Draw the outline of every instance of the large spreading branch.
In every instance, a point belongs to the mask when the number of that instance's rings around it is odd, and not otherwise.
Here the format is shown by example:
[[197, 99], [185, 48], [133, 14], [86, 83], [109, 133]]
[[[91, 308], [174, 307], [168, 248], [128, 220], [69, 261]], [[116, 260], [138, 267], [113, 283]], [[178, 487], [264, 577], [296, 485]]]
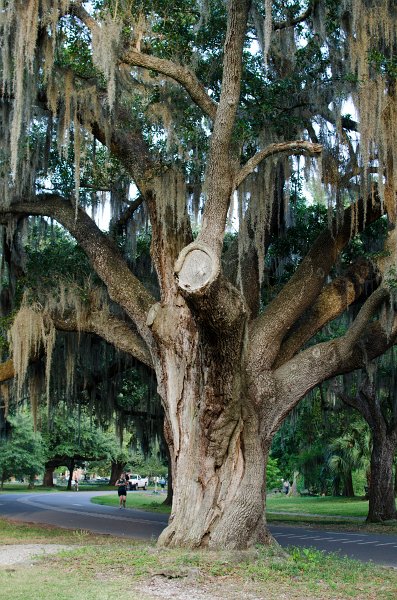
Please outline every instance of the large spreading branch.
[[265, 366], [270, 369], [278, 355], [283, 338], [294, 324], [316, 300], [321, 292], [327, 277], [341, 252], [351, 238], [353, 224], [357, 227], [357, 231], [362, 231], [365, 226], [380, 216], [380, 206], [369, 201], [366, 214], [362, 202], [357, 205], [353, 205], [345, 210], [343, 221], [339, 226], [335, 223], [321, 234], [314, 243], [306, 256], [288, 282], [260, 316], [251, 323], [250, 330], [251, 345], [250, 352], [250, 362], [253, 373], [262, 371]]
[[207, 297], [212, 297], [211, 306], [215, 314], [222, 314], [222, 301], [227, 302], [239, 293], [224, 281], [217, 281], [221, 276], [221, 256], [225, 224], [234, 178], [234, 171], [231, 148], [232, 137], [240, 94], [242, 70], [242, 54], [245, 37], [250, 0], [231, 0], [228, 5], [228, 13], [226, 37], [224, 47], [223, 73], [220, 100], [214, 124], [211, 140], [206, 181], [207, 197], [204, 209], [202, 227], [197, 239], [182, 250], [175, 265], [175, 272], [179, 287], [184, 295], [195, 305], [195, 299], [199, 299], [201, 306]]
[[[216, 117], [217, 105], [211, 98], [202, 84], [191, 70], [185, 66], [166, 59], [162, 59], [155, 56], [143, 53], [130, 46], [126, 51], [124, 51], [118, 61], [121, 66], [140, 67], [159, 73], [172, 79], [181, 85], [186, 91], [192, 99], [194, 103], [201, 108], [204, 113], [213, 120]], [[72, 12], [76, 16], [93, 32], [98, 30], [99, 26], [95, 19], [88, 14], [82, 6], [72, 6]]]
[[191, 70], [184, 66], [165, 59], [161, 59], [152, 55], [148, 55], [134, 49], [130, 49], [122, 55], [120, 63], [124, 65], [143, 67], [167, 76], [179, 83], [186, 91], [194, 102], [203, 112], [207, 116], [212, 120], [216, 119], [217, 105], [208, 94], [204, 87]]
[[[147, 346], [140, 336], [135, 332], [127, 322], [113, 315], [106, 311], [96, 309], [84, 314], [84, 318], [77, 319], [75, 314], [61, 315], [57, 314], [51, 315], [51, 319], [56, 329], [60, 331], [84, 333], [93, 333], [97, 335], [107, 342], [111, 344], [118, 350], [126, 353], [145, 365], [151, 369], [153, 366], [152, 359]], [[12, 357], [6, 361], [0, 364], [0, 383], [14, 378], [16, 373]]]
[[[93, 77], [86, 79], [72, 69], [57, 67], [57, 75], [61, 81], [71, 77], [75, 88], [81, 91], [87, 96], [94, 96], [97, 101], [84, 104], [84, 114], [80, 106], [77, 116], [81, 121], [81, 126], [90, 128], [92, 134], [118, 158], [143, 195], [152, 187], [154, 178], [161, 169], [159, 157], [154, 157], [143, 135], [141, 126], [131, 120], [131, 113], [124, 106], [117, 106], [114, 113], [110, 115], [105, 99], [106, 90], [100, 86], [97, 79]], [[43, 110], [51, 111], [46, 91], [40, 90], [37, 96], [37, 103]]]
[[4, 221], [17, 217], [24, 217], [28, 215], [36, 215], [52, 217], [66, 228], [77, 241], [86, 254], [93, 268], [106, 286], [111, 299], [122, 307], [137, 327], [138, 331], [149, 347], [152, 347], [152, 339], [150, 331], [146, 323], [147, 314], [150, 307], [155, 301], [143, 285], [132, 273], [112, 240], [102, 232], [84, 210], [79, 208], [77, 212], [70, 202], [55, 194], [43, 194], [36, 197], [36, 200], [12, 204], [0, 213], [0, 219]]
[[274, 434], [283, 419], [301, 399], [312, 389], [322, 382], [335, 376], [365, 367], [369, 361], [381, 355], [395, 343], [397, 338], [397, 317], [395, 317], [392, 326], [389, 331], [379, 320], [369, 324], [382, 303], [389, 298], [389, 292], [384, 288], [378, 288], [366, 301], [346, 334], [337, 339], [318, 344], [306, 349], [277, 369], [274, 373], [277, 392], [277, 399], [272, 406], [271, 410], [274, 417], [271, 430]]
[[57, 330], [75, 332], [93, 333], [97, 335], [107, 342], [113, 345], [117, 350], [125, 352], [150, 368], [154, 367], [150, 353], [146, 344], [143, 340], [131, 327], [127, 322], [103, 310], [93, 310], [86, 314], [83, 319], [77, 320], [75, 315], [62, 316], [54, 315], [52, 320]]
[[369, 262], [365, 260], [359, 260], [342, 276], [335, 278], [330, 284], [326, 285], [316, 301], [295, 325], [281, 347], [275, 365], [275, 369], [294, 356], [304, 345], [308, 341], [328, 323], [339, 316], [362, 294], [367, 280], [371, 271], [371, 266]]
[[145, 197], [152, 188], [154, 179], [160, 168], [159, 162], [153, 159], [153, 155], [151, 153], [139, 127], [131, 128], [131, 120], [128, 111], [123, 108], [118, 108], [114, 120], [114, 124], [109, 131], [110, 124], [104, 108], [99, 122], [95, 113], [91, 115], [85, 115], [85, 121], [90, 122], [93, 135], [116, 156], [127, 171], [131, 176], [134, 182]]

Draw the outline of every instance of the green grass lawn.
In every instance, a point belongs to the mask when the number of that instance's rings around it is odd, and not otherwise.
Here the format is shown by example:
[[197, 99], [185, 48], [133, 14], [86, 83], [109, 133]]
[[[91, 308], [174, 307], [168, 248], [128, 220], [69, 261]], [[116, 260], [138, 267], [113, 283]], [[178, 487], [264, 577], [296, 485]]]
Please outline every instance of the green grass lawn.
[[[267, 498], [267, 510], [293, 513], [303, 513], [321, 515], [345, 516], [354, 517], [366, 517], [368, 510], [368, 502], [363, 500], [355, 499], [327, 497], [289, 497], [280, 495]], [[161, 506], [165, 498], [165, 494], [156, 494], [149, 491], [147, 492], [132, 492], [127, 494], [127, 507], [165, 512], [169, 512], [169, 507]], [[94, 503], [116, 506], [119, 502], [116, 491], [114, 496], [99, 496], [92, 499]]]
[[366, 517], [368, 512], [368, 501], [355, 498], [329, 497], [291, 497], [281, 494], [268, 497], [266, 502], [268, 511], [282, 511], [322, 515], [357, 517]]
[[[378, 598], [394, 600], [397, 587], [397, 570], [362, 563], [307, 549], [293, 549], [288, 554], [277, 546], [265, 547], [261, 546], [246, 552], [191, 551], [183, 549], [160, 549], [151, 544], [91, 534], [84, 531], [71, 531], [7, 521], [0, 518], [0, 544], [57, 543], [69, 545], [69, 549], [22, 565], [0, 566], [0, 583], [1, 597], [5, 599], [22, 600], [30, 599], [39, 600], [119, 600], [120, 596], [127, 600], [138, 597], [143, 600], [174, 597], [210, 599], [214, 597], [244, 598], [250, 595], [268, 600], [279, 600], [281, 596], [295, 600], [314, 598], [318, 600], [371, 600]], [[160, 589], [164, 591], [164, 595], [157, 595]], [[155, 587], [156, 595], [150, 593]]]
[[291, 497], [278, 495], [267, 497], [267, 522], [285, 522], [299, 525], [308, 525], [316, 527], [330, 526], [334, 529], [338, 529], [371, 533], [380, 533], [397, 534], [397, 520], [384, 523], [366, 523], [365, 519], [368, 513], [368, 501], [355, 498], [327, 497]]
[[[126, 504], [127, 508], [130, 508], [146, 510], [153, 512], [166, 513], [170, 513], [170, 507], [163, 504], [167, 494], [161, 493], [155, 493], [150, 490], [146, 492], [137, 492], [133, 491], [127, 493], [127, 499]], [[93, 497], [91, 500], [93, 503], [118, 507], [119, 505], [119, 499], [116, 490], [114, 496], [109, 495]]]

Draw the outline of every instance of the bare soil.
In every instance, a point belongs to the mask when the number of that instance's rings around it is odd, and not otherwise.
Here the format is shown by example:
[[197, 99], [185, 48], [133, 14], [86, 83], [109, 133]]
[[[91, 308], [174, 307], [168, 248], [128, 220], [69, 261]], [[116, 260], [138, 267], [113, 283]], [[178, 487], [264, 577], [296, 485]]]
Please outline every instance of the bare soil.
[[62, 550], [69, 549], [70, 546], [55, 544], [18, 544], [10, 545], [0, 545], [0, 567], [30, 562], [34, 561], [36, 557], [48, 554], [55, 554]]

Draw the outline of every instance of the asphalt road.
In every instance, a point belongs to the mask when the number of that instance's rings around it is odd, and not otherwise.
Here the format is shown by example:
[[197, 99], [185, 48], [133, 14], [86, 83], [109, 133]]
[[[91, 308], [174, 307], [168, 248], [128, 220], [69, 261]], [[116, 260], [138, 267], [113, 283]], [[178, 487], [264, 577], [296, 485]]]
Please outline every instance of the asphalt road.
[[[0, 515], [23, 521], [49, 524], [66, 528], [88, 530], [96, 533], [142, 539], [156, 539], [167, 523], [168, 516], [138, 510], [98, 505], [90, 502], [90, 497], [105, 494], [115, 495], [115, 492], [97, 492], [65, 492], [41, 494], [40, 493], [0, 494]], [[397, 535], [349, 533], [327, 529], [311, 529], [286, 525], [272, 525], [269, 529], [277, 541], [284, 547], [289, 546], [312, 547], [329, 552], [334, 552], [363, 561], [372, 561], [376, 563], [397, 568]]]

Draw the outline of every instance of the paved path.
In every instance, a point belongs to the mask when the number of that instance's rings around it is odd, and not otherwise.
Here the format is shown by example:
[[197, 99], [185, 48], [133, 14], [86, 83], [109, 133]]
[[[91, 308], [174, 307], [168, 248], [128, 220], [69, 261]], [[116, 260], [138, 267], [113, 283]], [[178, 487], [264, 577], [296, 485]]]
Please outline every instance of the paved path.
[[397, 535], [356, 533], [351, 533], [343, 531], [334, 531], [328, 528], [325, 529], [296, 527], [287, 525], [276, 525], [272, 524], [269, 528], [277, 541], [283, 546], [295, 546], [312, 547], [329, 552], [337, 552], [340, 554], [363, 561], [372, 561], [376, 563], [397, 568]]
[[93, 504], [89, 500], [94, 496], [107, 494], [115, 496], [116, 492], [71, 492], [63, 492], [42, 494], [38, 493], [30, 494], [25, 493], [17, 494], [0, 494], [0, 515], [25, 521], [49, 524], [66, 528], [87, 530], [97, 533], [143, 539], [156, 539], [165, 527], [168, 521], [168, 515], [157, 514], [131, 509], [124, 509], [120, 510], [116, 507]]
[[[30, 494], [0, 494], [0, 515], [24, 521], [51, 524], [67, 528], [87, 530], [97, 533], [143, 539], [156, 539], [167, 523], [169, 516], [132, 509], [120, 510], [116, 507], [97, 505], [90, 502], [91, 497], [106, 494], [114, 495], [115, 492], [63, 492], [42, 494], [38, 493]], [[313, 547], [330, 552], [335, 552], [364, 561], [370, 561], [397, 568], [397, 535], [350, 533], [335, 531], [329, 528], [321, 529], [313, 529], [287, 525], [277, 525], [271, 524], [269, 528], [276, 540], [283, 546]]]

